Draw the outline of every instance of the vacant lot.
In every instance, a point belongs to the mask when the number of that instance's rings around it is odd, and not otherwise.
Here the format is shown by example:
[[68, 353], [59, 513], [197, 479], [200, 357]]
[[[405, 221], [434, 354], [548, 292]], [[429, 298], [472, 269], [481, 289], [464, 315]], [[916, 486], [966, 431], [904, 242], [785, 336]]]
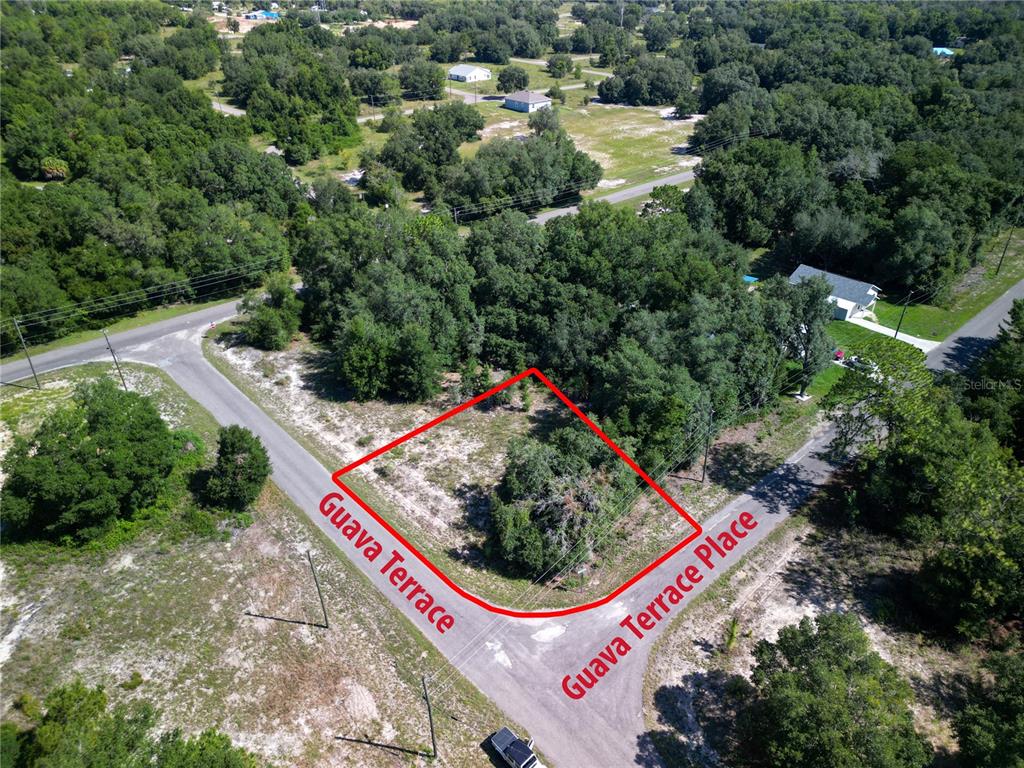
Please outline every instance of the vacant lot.
[[819, 529], [800, 516], [784, 524], [750, 555], [725, 575], [675, 620], [653, 649], [645, 681], [646, 746], [655, 748], [667, 765], [724, 766], [719, 753], [728, 742], [734, 712], [722, 711], [723, 689], [733, 675], [750, 676], [753, 646], [761, 639], [775, 641], [781, 628], [827, 611], [855, 611], [876, 651], [910, 681], [917, 699], [914, 709], [916, 726], [936, 750], [935, 766], [951, 765], [948, 755], [956, 749], [950, 723], [953, 704], [963, 685], [963, 675], [974, 671], [978, 662], [975, 651], [952, 649], [898, 625], [900, 594], [906, 594], [905, 574], [914, 566], [897, 541], [856, 531]]
[[[155, 529], [113, 552], [97, 548], [73, 550], [49, 545], [6, 545], [0, 551], [4, 588], [0, 663], [4, 682], [2, 709], [5, 718], [18, 716], [11, 703], [24, 691], [36, 696], [76, 677], [104, 686], [115, 702], [144, 696], [162, 708], [162, 727], [180, 727], [191, 732], [215, 726], [280, 766], [329, 766], [476, 765], [487, 761], [477, 745], [505, 719], [470, 685], [460, 678], [452, 692], [433, 704], [442, 758], [437, 762], [395, 751], [336, 740], [336, 736], [356, 737], [429, 753], [430, 740], [418, 676], [444, 666], [444, 662], [417, 630], [386, 603], [369, 583], [273, 485], [268, 485], [253, 511], [254, 524], [224, 537], [175, 539]], [[90, 366], [47, 375], [45, 392], [5, 389], [2, 393], [2, 448], [6, 449], [14, 432], [30, 429], [46, 411], [67, 397], [77, 380], [109, 373], [106, 366]], [[187, 425], [209, 439], [217, 427], [206, 413], [154, 368], [126, 366], [130, 388], [156, 395], [163, 415], [175, 426]], [[326, 602], [330, 629], [247, 617], [244, 611], [315, 623], [323, 619], [306, 552], [315, 564]]]
[[[344, 481], [460, 585], [497, 602], [511, 604], [530, 586], [528, 580], [505, 576], [486, 565], [484, 553], [488, 529], [486, 501], [502, 476], [508, 443], [515, 435], [540, 434], [555, 426], [571, 423], [569, 411], [539, 384], [531, 386], [529, 410], [517, 392], [509, 405], [467, 411], [350, 473]], [[443, 394], [424, 404], [355, 402], [332, 390], [318, 366], [319, 354], [314, 346], [298, 342], [289, 352], [267, 353], [246, 347], [207, 341], [206, 355], [238, 386], [273, 415], [326, 466], [338, 469], [433, 419], [466, 399], [451, 378]], [[619, 584], [618, 571], [648, 554], [665, 539], [657, 539], [628, 554], [620, 547], [610, 547], [615, 554], [602, 566], [611, 568], [608, 578], [601, 569], [586, 585], [586, 592], [553, 591], [543, 599], [550, 605], [572, 605], [603, 594]], [[622, 523], [610, 536], [622, 536], [622, 530], [633, 530], [634, 516], [666, 526], [672, 544], [679, 540], [672, 527], [681, 518], [649, 493], [623, 512]], [[230, 338], [230, 326], [222, 338]]]
[[[666, 115], [672, 110], [650, 107], [631, 107], [593, 103], [580, 107], [583, 91], [567, 91], [568, 106], [558, 108], [562, 125], [572, 137], [578, 148], [588, 153], [603, 168], [603, 177], [597, 188], [587, 194], [602, 194], [613, 189], [647, 181], [695, 167], [698, 159], [681, 153], [693, 130], [694, 121], [676, 120]], [[499, 102], [488, 101], [477, 105], [487, 121], [482, 135], [483, 141], [464, 143], [459, 152], [465, 157], [475, 156], [485, 142], [497, 138], [511, 138], [528, 135], [527, 115], [504, 109]]]
[[[515, 435], [541, 431], [568, 418], [566, 409], [539, 386], [532, 386], [530, 410], [524, 410], [518, 393], [508, 407], [467, 411], [348, 474], [346, 482], [461, 586], [507, 606], [519, 598], [529, 585], [526, 580], [508, 577], [486, 566], [483, 554], [487, 536], [486, 500], [502, 475], [507, 442]], [[226, 327], [222, 343], [207, 341], [206, 353], [218, 368], [272, 415], [327, 467], [340, 468], [427, 422], [464, 400], [451, 378], [446, 392], [428, 404], [356, 403], [334, 389], [329, 375], [320, 370], [321, 353], [306, 341], [285, 352], [269, 353], [227, 343], [231, 328]], [[707, 517], [765, 473], [776, 467], [819, 427], [815, 402], [800, 404], [786, 400], [775, 413], [723, 433], [711, 448], [706, 481], [702, 486], [699, 466], [662, 478], [665, 489], [699, 520]], [[554, 607], [578, 604], [607, 594], [687, 535], [691, 526], [652, 493], [644, 493], [616, 513], [616, 524], [603, 533], [604, 550], [596, 560], [548, 590], [541, 603]]]

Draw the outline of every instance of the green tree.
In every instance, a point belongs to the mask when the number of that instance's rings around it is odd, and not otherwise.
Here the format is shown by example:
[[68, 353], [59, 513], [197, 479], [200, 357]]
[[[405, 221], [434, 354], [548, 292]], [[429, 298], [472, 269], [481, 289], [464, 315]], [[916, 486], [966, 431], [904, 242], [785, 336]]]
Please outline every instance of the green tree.
[[71, 404], [61, 407], [45, 418], [31, 438], [17, 437], [4, 462], [5, 482], [0, 493], [6, 535], [31, 538], [57, 538], [68, 536], [83, 540], [95, 537], [116, 519], [128, 518], [152, 504], [161, 492], [175, 462], [172, 434], [151, 400], [136, 393], [123, 391], [107, 378], [78, 386]]
[[247, 317], [244, 329], [247, 342], [257, 347], [268, 350], [280, 350], [286, 348], [298, 330], [302, 305], [293, 288], [291, 276], [287, 273], [275, 273], [267, 277], [265, 293], [259, 291], [248, 294], [243, 300], [241, 310]]
[[1019, 653], [994, 655], [984, 664], [992, 680], [979, 680], [971, 688], [966, 706], [955, 716], [954, 725], [960, 747], [959, 761], [966, 768], [1019, 768], [1024, 761], [1024, 658]]
[[159, 768], [259, 768], [262, 764], [256, 757], [233, 745], [227, 736], [210, 729], [194, 739], [184, 738], [179, 731], [153, 734], [158, 712], [145, 700], [110, 707], [103, 688], [87, 688], [80, 680], [52, 691], [45, 699], [45, 712], [37, 716], [28, 730], [17, 733], [10, 722], [2, 724], [4, 765], [14, 768], [100, 768], [138, 766], [155, 766]]
[[502, 70], [498, 76], [498, 88], [500, 92], [509, 93], [525, 89], [529, 87], [529, 74], [524, 68], [514, 65], [510, 65]]
[[556, 54], [549, 59], [547, 63], [548, 72], [554, 79], [560, 79], [566, 76], [572, 71], [573, 65], [572, 58], [566, 54]]
[[433, 347], [427, 330], [418, 325], [407, 325], [399, 335], [389, 364], [391, 381], [390, 391], [401, 398], [414, 401], [422, 401], [439, 392], [440, 359]]
[[402, 65], [399, 72], [399, 79], [401, 86], [406, 93], [422, 99], [440, 100], [444, 98], [445, 71], [437, 64], [420, 59]]
[[785, 344], [791, 357], [800, 363], [800, 396], [804, 395], [807, 387], [817, 373], [829, 364], [832, 342], [827, 332], [828, 324], [833, 320], [833, 309], [829, 299], [831, 287], [823, 277], [815, 276], [810, 278], [805, 278], [795, 285], [780, 281], [765, 282], [764, 290], [766, 295], [778, 298], [788, 307], [788, 313], [785, 320], [788, 326], [784, 331]]
[[740, 741], [738, 761], [740, 765], [786, 768], [923, 768], [930, 760], [922, 738], [915, 732], [910, 708], [913, 698], [909, 684], [871, 649], [867, 637], [853, 614], [823, 614], [814, 621], [805, 617], [798, 626], [783, 627], [775, 644], [762, 639], [755, 647], [752, 679], [758, 696], [740, 715], [737, 724]]
[[391, 360], [394, 354], [395, 340], [389, 330], [379, 327], [371, 318], [359, 315], [352, 319], [348, 324], [341, 338], [339, 360], [339, 371], [342, 381], [353, 390], [355, 398], [359, 400], [369, 400], [377, 397], [386, 390], [389, 382]]
[[214, 504], [241, 511], [248, 507], [259, 495], [271, 471], [271, 463], [260, 438], [247, 429], [236, 424], [220, 428], [217, 460], [212, 470], [205, 490], [207, 498]]

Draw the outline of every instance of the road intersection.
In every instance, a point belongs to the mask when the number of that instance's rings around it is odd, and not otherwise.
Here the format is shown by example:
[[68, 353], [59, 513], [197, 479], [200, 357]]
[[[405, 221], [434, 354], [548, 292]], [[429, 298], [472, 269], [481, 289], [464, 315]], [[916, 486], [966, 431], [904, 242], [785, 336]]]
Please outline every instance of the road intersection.
[[[381, 544], [383, 555], [373, 562], [352, 549], [320, 505], [325, 496], [338, 491], [330, 473], [282, 427], [219, 372], [204, 357], [201, 344], [207, 328], [235, 316], [238, 304], [230, 302], [110, 336], [121, 360], [159, 366], [222, 424], [241, 424], [259, 435], [271, 454], [274, 481], [378, 588], [383, 596], [414, 623], [452, 665], [432, 672], [436, 703], [442, 707], [450, 675], [462, 674], [525, 728], [556, 766], [615, 767], [637, 765], [646, 728], [643, 715], [643, 682], [650, 648], [669, 621], [658, 621], [639, 638], [622, 622], [628, 617], [639, 618], [678, 576], [698, 568], [703, 575], [685, 595], [691, 601], [805, 503], [809, 496], [829, 478], [834, 469], [821, 455], [833, 436], [830, 428], [824, 428], [775, 470], [704, 523], [702, 537], [655, 568], [610, 603], [582, 613], [552, 618], [513, 618], [494, 614], [460, 597], [440, 578], [413, 558], [402, 541], [356, 505], [345, 508], [359, 520], [360, 530]], [[996, 333], [1014, 297], [1024, 295], [1023, 280], [928, 355], [929, 365], [935, 369], [962, 363]], [[381, 568], [393, 551], [401, 554], [409, 577], [444, 605], [452, 624], [442, 633], [391, 580], [393, 573]], [[39, 373], [90, 361], [111, 359], [104, 341], [97, 339], [32, 357]], [[563, 682], [586, 670], [591, 661], [600, 658], [617, 637], [629, 642], [630, 653], [616, 656], [599, 682], [578, 699], [568, 696]], [[742, 512], [749, 514], [754, 526], [710, 568], [698, 549], [705, 535], [715, 540], [733, 530]], [[31, 376], [26, 360], [3, 365], [3, 380], [8, 383]], [[526, 597], [515, 608], [535, 608]]]

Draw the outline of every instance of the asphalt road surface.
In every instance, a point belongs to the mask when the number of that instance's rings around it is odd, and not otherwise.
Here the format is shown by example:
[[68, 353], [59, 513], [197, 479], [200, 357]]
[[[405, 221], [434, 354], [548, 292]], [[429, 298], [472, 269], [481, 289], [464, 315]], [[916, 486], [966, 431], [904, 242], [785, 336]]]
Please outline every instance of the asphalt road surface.
[[[701, 566], [694, 550], [699, 541], [670, 558], [610, 603], [585, 612], [557, 618], [512, 619], [493, 614], [458, 596], [376, 521], [349, 501], [345, 506], [384, 547], [385, 557], [393, 550], [403, 554], [408, 571], [455, 617], [455, 626], [441, 635], [380, 572], [381, 560], [370, 564], [318, 511], [320, 498], [336, 489], [329, 469], [322, 466], [268, 415], [210, 365], [201, 352], [201, 338], [210, 325], [235, 315], [236, 303], [230, 302], [112, 336], [110, 340], [122, 360], [153, 364], [166, 372], [222, 424], [235, 423], [248, 427], [263, 438], [273, 463], [273, 480], [320, 527], [396, 607], [410, 619], [452, 664], [432, 672], [432, 698], [443, 711], [448, 677], [456, 668], [524, 728], [556, 766], [607, 768], [662, 765], [646, 734], [643, 716], [643, 679], [651, 646], [669, 621], [660, 621], [639, 641], [618, 624], [626, 615], [641, 612], [687, 565]], [[749, 512], [759, 525], [689, 593], [691, 600], [803, 504], [814, 489], [826, 481], [834, 469], [820, 454], [832, 436], [827, 429], [795, 452], [787, 461], [705, 523], [705, 535], [714, 535], [729, 525], [740, 512]], [[625, 637], [633, 647], [582, 700], [571, 700], [562, 690], [563, 676], [576, 674], [616, 636]], [[945, 355], [960, 348], [963, 340], [993, 336], [1008, 309], [1013, 290], [957, 332], [935, 352]], [[39, 373], [92, 360], [110, 360], [103, 339], [34, 356]], [[3, 366], [0, 376], [8, 383], [31, 375], [24, 359]], [[341, 600], [327, 593], [328, 611]], [[680, 537], [688, 534], [688, 526], [680, 524]], [[531, 608], [527, 602], [517, 602], [513, 608]]]
[[938, 371], [944, 370], [963, 371], [985, 350], [989, 347], [996, 336], [1002, 322], [1007, 318], [1014, 300], [1024, 298], [1024, 280], [1021, 280], [944, 340], [942, 344], [927, 354], [926, 363], [930, 369]]
[[[650, 194], [656, 186], [677, 185], [694, 179], [694, 170], [688, 170], [622, 189], [600, 196], [590, 198], [591, 200], [616, 203]], [[542, 212], [530, 218], [533, 223], [541, 224], [553, 218], [578, 212], [578, 206], [574, 205]]]

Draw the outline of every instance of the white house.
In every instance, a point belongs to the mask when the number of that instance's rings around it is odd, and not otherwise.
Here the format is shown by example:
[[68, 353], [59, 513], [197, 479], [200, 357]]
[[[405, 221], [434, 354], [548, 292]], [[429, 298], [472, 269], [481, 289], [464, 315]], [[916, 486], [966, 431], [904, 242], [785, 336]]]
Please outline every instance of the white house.
[[448, 70], [448, 79], [454, 81], [470, 83], [477, 82], [486, 81], [491, 79], [491, 70], [474, 65], [464, 64], [459, 64]]
[[796, 284], [806, 278], [817, 276], [823, 277], [830, 285], [830, 301], [834, 306], [834, 318], [844, 320], [859, 316], [872, 310], [881, 289], [871, 284], [856, 280], [801, 264], [792, 274], [789, 279], [790, 284]]
[[542, 94], [524, 90], [509, 94], [504, 97], [504, 107], [515, 111], [530, 113], [534, 112], [540, 109], [550, 108], [552, 103], [550, 98]]

